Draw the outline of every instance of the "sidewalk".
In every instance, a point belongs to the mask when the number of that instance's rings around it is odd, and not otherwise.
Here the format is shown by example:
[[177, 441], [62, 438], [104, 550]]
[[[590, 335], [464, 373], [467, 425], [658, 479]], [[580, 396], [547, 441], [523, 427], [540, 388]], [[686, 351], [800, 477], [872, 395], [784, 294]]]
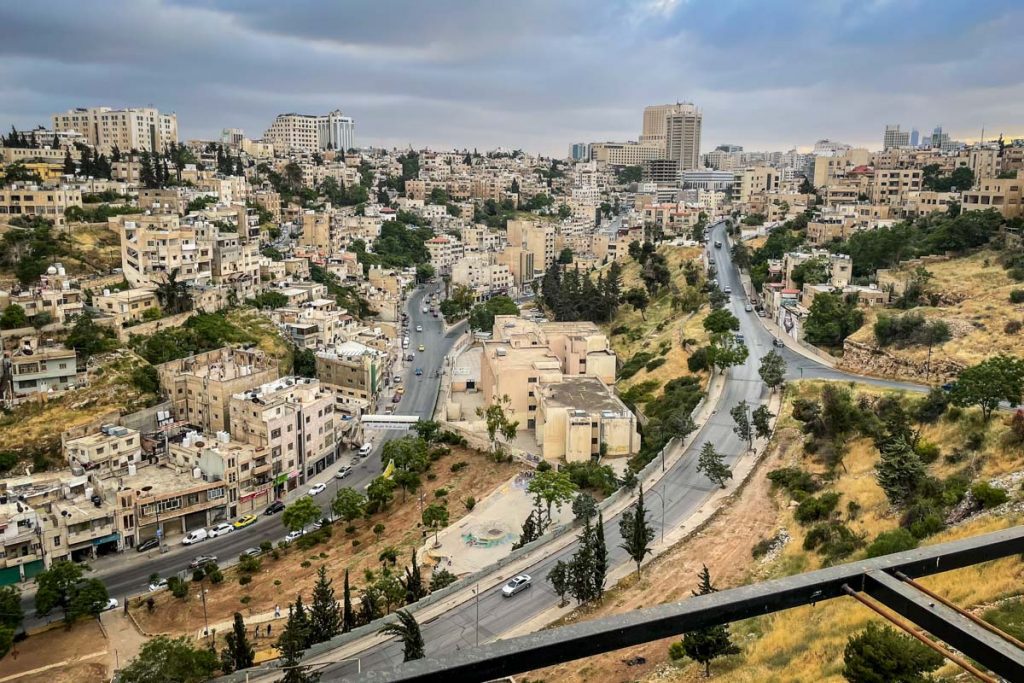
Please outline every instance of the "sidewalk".
[[777, 338], [781, 339], [788, 349], [812, 361], [830, 368], [835, 368], [838, 362], [838, 360], [832, 356], [823, 352], [816, 353], [795, 339], [784, 330], [775, 322], [765, 317], [757, 316], [767, 331]]

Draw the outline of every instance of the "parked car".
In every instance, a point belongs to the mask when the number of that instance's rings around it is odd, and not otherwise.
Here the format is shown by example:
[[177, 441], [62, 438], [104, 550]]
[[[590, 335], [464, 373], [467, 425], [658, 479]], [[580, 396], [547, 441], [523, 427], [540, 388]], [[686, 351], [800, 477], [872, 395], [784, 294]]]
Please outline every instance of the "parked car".
[[199, 555], [192, 560], [189, 565], [189, 569], [195, 569], [210, 564], [215, 564], [218, 558], [213, 555]]
[[730, 286], [726, 286], [723, 290], [725, 294], [731, 294], [732, 292], [732, 290]]
[[322, 483], [318, 483], [313, 486], [309, 489], [308, 496], [315, 496], [327, 489], [326, 488], [326, 484]]
[[245, 556], [252, 557], [256, 557], [262, 554], [262, 550], [258, 547], [251, 547], [244, 550], [241, 554]]
[[257, 516], [253, 514], [246, 514], [237, 519], [233, 524], [235, 529], [239, 529], [244, 528], [253, 524], [258, 520]]
[[400, 386], [396, 388], [395, 393], [400, 396], [405, 394], [405, 388]]
[[358, 455], [361, 457], [365, 457], [369, 455], [372, 450], [373, 446], [372, 442], [366, 442], [359, 448]]
[[150, 538], [140, 543], [135, 549], [139, 552], [143, 552], [155, 548], [159, 547], [159, 539], [155, 538]]
[[348, 466], [346, 466], [339, 469], [335, 476], [338, 479], [343, 479], [351, 474], [352, 468]]
[[185, 535], [182, 541], [182, 545], [189, 545], [201, 542], [210, 537], [206, 528], [201, 528], [192, 531]]
[[209, 532], [209, 537], [213, 538], [228, 534], [234, 531], [234, 526], [229, 523], [220, 523], [211, 528]]
[[406, 360], [409, 362], [410, 362], [414, 361], [415, 357], [414, 354], [411, 353], [406, 356]]
[[516, 576], [506, 583], [502, 590], [502, 595], [507, 598], [511, 597], [520, 592], [527, 589], [531, 584], [532, 580], [530, 576], [525, 574], [521, 574]]
[[423, 373], [422, 368], [417, 367], [415, 370], [416, 377], [417, 376], [421, 376]]
[[304, 535], [305, 531], [301, 530], [289, 532], [284, 538], [284, 542], [289, 543], [293, 542], [299, 538]]
[[269, 516], [280, 512], [284, 510], [286, 506], [282, 501], [277, 500], [273, 502], [264, 510], [263, 515]]
[[119, 607], [119, 601], [115, 598], [109, 598], [106, 603], [102, 609], [102, 611], [108, 611], [116, 609]]
[[784, 347], [785, 345], [783, 341], [779, 338], [775, 337], [774, 339], [773, 337], [773, 346], [778, 347]]
[[744, 308], [745, 311], [747, 312], [751, 312], [753, 309], [752, 305], [748, 303], [747, 303]]
[[148, 584], [148, 590], [151, 592], [162, 590], [167, 588], [168, 584], [166, 579], [161, 578], [156, 581]]
[[396, 384], [400, 384], [403, 380], [402, 376], [398, 374], [394, 375], [392, 381]]
[[397, 393], [393, 395], [392, 402], [395, 403], [399, 403], [401, 400], [401, 395]]

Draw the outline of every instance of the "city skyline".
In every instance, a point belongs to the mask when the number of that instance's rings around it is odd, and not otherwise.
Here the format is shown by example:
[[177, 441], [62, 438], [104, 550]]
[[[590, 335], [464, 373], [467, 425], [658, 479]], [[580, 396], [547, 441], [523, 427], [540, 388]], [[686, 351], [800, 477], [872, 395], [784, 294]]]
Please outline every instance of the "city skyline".
[[1024, 87], [1017, 72], [1012, 31], [1024, 12], [1007, 1], [958, 4], [833, 3], [811, 7], [783, 2], [765, 13], [761, 6], [743, 2], [722, 6], [664, 0], [642, 3], [608, 2], [595, 8], [580, 2], [438, 7], [394, 2], [383, 8], [361, 1], [337, 7], [310, 2], [289, 4], [286, 11], [271, 2], [175, 2], [21, 5], [0, 7], [0, 68], [5, 73], [0, 120], [22, 128], [48, 124], [51, 114], [77, 106], [150, 106], [178, 114], [181, 138], [215, 139], [223, 128], [242, 128], [255, 139], [282, 113], [341, 109], [360, 124], [360, 144], [383, 146], [513, 148], [562, 156], [573, 141], [631, 141], [640, 137], [642, 107], [662, 102], [692, 101], [704, 112], [703, 152], [725, 141], [764, 151], [808, 147], [821, 137], [877, 149], [884, 124], [899, 121], [926, 131], [940, 122], [954, 139], [1021, 135], [1014, 117], [1024, 101]]

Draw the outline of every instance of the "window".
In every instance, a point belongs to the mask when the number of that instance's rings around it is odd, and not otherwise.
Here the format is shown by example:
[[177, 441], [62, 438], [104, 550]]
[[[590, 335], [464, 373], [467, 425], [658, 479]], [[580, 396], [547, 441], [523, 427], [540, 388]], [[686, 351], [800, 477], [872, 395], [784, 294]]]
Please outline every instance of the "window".
[[270, 435], [272, 439], [275, 439], [280, 438], [281, 434], [281, 430], [282, 429], [279, 428], [272, 430]]
[[60, 536], [54, 536], [53, 539], [53, 545], [58, 548], [61, 544], [61, 540]]
[[219, 487], [214, 489], [210, 489], [207, 493], [207, 500], [215, 500], [224, 497], [225, 493], [223, 487]]

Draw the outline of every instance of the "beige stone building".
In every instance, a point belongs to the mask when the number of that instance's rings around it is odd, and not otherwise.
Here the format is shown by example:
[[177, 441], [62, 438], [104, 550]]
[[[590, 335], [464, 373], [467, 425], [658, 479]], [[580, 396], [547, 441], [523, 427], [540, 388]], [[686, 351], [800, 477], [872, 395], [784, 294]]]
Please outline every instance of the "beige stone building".
[[665, 153], [664, 143], [628, 142], [596, 142], [591, 145], [591, 159], [607, 166], [640, 166], [646, 161], [663, 158]]
[[378, 397], [383, 387], [388, 368], [388, 357], [386, 353], [355, 341], [349, 341], [336, 345], [332, 350], [316, 352], [316, 375], [320, 381], [340, 395], [371, 401]]
[[765, 192], [778, 192], [781, 175], [778, 170], [767, 166], [751, 167], [741, 170], [734, 171], [734, 179], [732, 190], [734, 203], [746, 204], [754, 193]]
[[207, 432], [227, 431], [231, 428], [229, 405], [232, 396], [258, 387], [279, 378], [278, 363], [258, 350], [245, 350], [225, 347], [219, 349], [158, 365], [157, 370], [161, 387], [173, 403], [174, 417], [178, 420], [196, 426]]
[[464, 285], [474, 290], [477, 301], [483, 301], [497, 294], [508, 294], [514, 286], [514, 279], [508, 265], [494, 262], [495, 258], [494, 254], [480, 254], [464, 257], [452, 266], [451, 273], [451, 284], [456, 285]]
[[130, 465], [140, 465], [142, 458], [141, 434], [136, 430], [116, 425], [102, 425], [99, 431], [76, 438], [64, 441], [64, 456], [73, 473], [77, 468], [86, 471], [98, 470], [102, 475], [111, 476], [126, 474]]
[[641, 441], [636, 418], [609, 386], [596, 377], [566, 377], [561, 382], [542, 385], [539, 390], [539, 399], [536, 422], [536, 439], [543, 457], [546, 461], [587, 462], [603, 454], [608, 457], [627, 457], [639, 452]]
[[154, 108], [130, 108], [117, 110], [106, 107], [74, 108], [73, 110], [52, 115], [53, 129], [58, 132], [71, 131], [79, 133], [92, 145], [108, 155], [116, 145], [123, 153], [133, 149], [162, 152], [173, 142], [179, 141], [176, 114], [163, 114]]
[[979, 182], [974, 189], [962, 193], [961, 206], [962, 210], [967, 211], [995, 209], [1005, 218], [1010, 219], [1024, 216], [1024, 171], [1017, 171], [1016, 177], [1007, 179], [986, 179]]
[[556, 227], [552, 222], [540, 221], [511, 220], [507, 222], [506, 237], [509, 246], [520, 247], [533, 253], [535, 268], [545, 270], [556, 260]]
[[0, 291], [0, 312], [12, 305], [18, 305], [23, 309], [27, 317], [32, 318], [41, 314], [48, 314], [54, 323], [68, 324], [70, 320], [81, 314], [84, 309], [84, 297], [81, 290], [68, 287], [58, 289], [47, 286], [29, 288], [20, 292]]
[[212, 278], [212, 243], [199, 238], [196, 227], [181, 224], [177, 215], [140, 215], [119, 216], [110, 218], [108, 223], [120, 234], [122, 266], [125, 278], [132, 287], [156, 286], [164, 282], [170, 272], [177, 271], [177, 281], [196, 285], [208, 284]]
[[261, 449], [269, 449], [276, 493], [285, 489], [292, 490], [334, 462], [336, 449], [334, 410], [335, 395], [316, 379], [285, 377], [235, 395], [230, 398], [230, 430], [233, 438]]
[[147, 311], [152, 310], [160, 311], [160, 302], [153, 289], [132, 288], [127, 290], [115, 291], [106, 290], [101, 294], [93, 296], [93, 306], [107, 315], [112, 317], [116, 326], [123, 327], [128, 323], [142, 321]]
[[74, 386], [77, 379], [77, 358], [75, 350], [59, 346], [43, 346], [34, 338], [24, 337], [16, 351], [4, 355], [0, 369], [0, 392], [16, 401], [36, 394], [63, 391]]
[[15, 183], [6, 187], [0, 187], [0, 221], [5, 222], [17, 216], [32, 217], [36, 216], [48, 219], [58, 226], [66, 226], [65, 211], [71, 206], [82, 206], [81, 190], [73, 187], [55, 187], [21, 183]]
[[464, 250], [462, 243], [458, 240], [449, 235], [440, 235], [427, 241], [426, 246], [430, 255], [430, 262], [437, 273], [446, 273], [450, 272], [452, 265], [459, 261], [463, 256]]
[[901, 205], [912, 193], [921, 191], [922, 185], [923, 172], [918, 169], [875, 169], [870, 192], [870, 198], [873, 203], [880, 204]]
[[275, 150], [283, 152], [294, 149], [300, 150], [313, 151], [320, 149], [317, 125], [318, 116], [292, 113], [278, 115], [264, 134], [264, 140], [273, 146]]

